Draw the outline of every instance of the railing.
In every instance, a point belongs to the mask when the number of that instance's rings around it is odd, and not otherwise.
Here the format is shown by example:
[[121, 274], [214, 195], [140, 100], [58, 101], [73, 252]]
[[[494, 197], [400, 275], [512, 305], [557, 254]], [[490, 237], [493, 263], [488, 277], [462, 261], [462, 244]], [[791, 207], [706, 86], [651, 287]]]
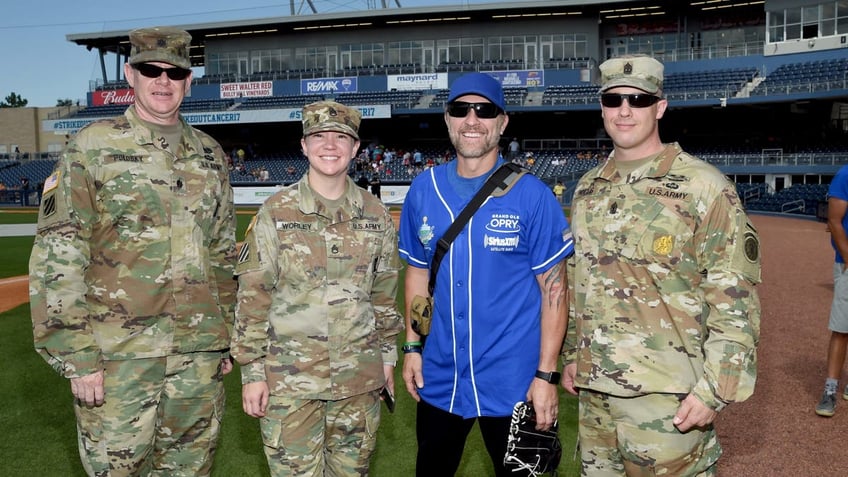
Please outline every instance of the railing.
[[818, 81], [813, 79], [791, 83], [771, 83], [767, 80], [762, 82], [750, 92], [750, 96], [760, 96], [815, 93], [848, 89], [848, 77], [836, 80]]
[[777, 165], [784, 166], [831, 166], [848, 164], [848, 150], [843, 152], [821, 153], [804, 153], [784, 154], [780, 156], [762, 153], [738, 153], [702, 153], [692, 152], [698, 157], [716, 166], [773, 166]]
[[650, 54], [660, 60], [666, 62], [690, 60], [727, 58], [734, 57], [756, 55], [762, 55], [764, 52], [764, 44], [761, 40], [757, 42], [743, 43], [721, 45], [705, 46], [698, 48], [683, 48], [666, 51], [644, 51], [639, 53]]
[[791, 213], [798, 212], [802, 213], [802, 214], [806, 212], [805, 204], [804, 200], [800, 199], [785, 203], [781, 205], [781, 213]]

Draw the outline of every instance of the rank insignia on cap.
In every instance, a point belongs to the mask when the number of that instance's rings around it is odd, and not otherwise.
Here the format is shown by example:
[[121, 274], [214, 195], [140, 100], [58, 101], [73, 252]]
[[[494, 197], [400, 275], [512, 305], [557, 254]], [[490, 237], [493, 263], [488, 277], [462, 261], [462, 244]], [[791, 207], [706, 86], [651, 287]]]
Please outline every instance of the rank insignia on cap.
[[632, 63], [629, 62], [624, 65], [623, 72], [625, 74], [632, 74], [633, 68], [633, 67]]

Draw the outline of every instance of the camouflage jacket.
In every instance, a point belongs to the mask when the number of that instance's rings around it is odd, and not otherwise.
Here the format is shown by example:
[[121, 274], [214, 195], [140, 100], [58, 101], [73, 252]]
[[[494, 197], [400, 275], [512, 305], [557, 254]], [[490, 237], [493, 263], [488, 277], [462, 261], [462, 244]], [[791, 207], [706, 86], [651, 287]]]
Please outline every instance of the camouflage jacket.
[[610, 160], [585, 174], [575, 190], [572, 212], [575, 253], [569, 264], [571, 319], [564, 349], [565, 363], [577, 362], [576, 386], [619, 396], [631, 396], [658, 393], [693, 394], [717, 411], [730, 402], [744, 400], [752, 394], [756, 376], [756, 346], [759, 338], [760, 308], [754, 285], [760, 281], [759, 236], [747, 218], [734, 187], [717, 169], [683, 152], [677, 144], [670, 144], [652, 161], [622, 178]]
[[103, 359], [113, 360], [163, 356], [194, 351], [226, 350], [229, 345], [229, 327], [234, 311], [236, 283], [233, 278], [235, 258], [235, 229], [233, 199], [224, 152], [215, 140], [181, 120], [182, 140], [173, 153], [140, 122], [132, 105], [123, 116], [95, 122], [81, 130], [66, 148], [53, 174], [45, 182], [34, 247], [30, 261], [30, 291], [35, 348], [57, 371], [67, 377], [82, 376], [101, 369]]
[[242, 382], [267, 381], [272, 394], [294, 398], [335, 400], [377, 389], [385, 383], [383, 363], [397, 361], [396, 336], [404, 326], [395, 302], [400, 264], [397, 252], [397, 235], [391, 216], [379, 200], [359, 188], [348, 178], [342, 204], [332, 218], [314, 194], [305, 175], [299, 182], [278, 192], [264, 203], [248, 230], [237, 264], [239, 287], [232, 351], [242, 368]]

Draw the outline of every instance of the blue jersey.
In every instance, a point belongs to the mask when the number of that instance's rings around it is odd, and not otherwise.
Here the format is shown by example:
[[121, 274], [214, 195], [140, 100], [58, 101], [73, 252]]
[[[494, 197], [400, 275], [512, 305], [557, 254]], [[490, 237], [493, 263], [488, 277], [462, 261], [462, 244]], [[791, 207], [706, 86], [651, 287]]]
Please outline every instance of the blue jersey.
[[[433, 323], [423, 353], [423, 373], [425, 386], [418, 392], [427, 403], [463, 417], [510, 415], [515, 403], [525, 399], [539, 361], [541, 325], [541, 292], [536, 278], [572, 253], [573, 243], [568, 223], [557, 201], [547, 186], [531, 174], [521, 178], [505, 196], [488, 198], [454, 241], [439, 268], [434, 295]], [[471, 198], [462, 199], [448, 183], [449, 163], [420, 174], [413, 182], [406, 197], [401, 215], [399, 254], [411, 267], [429, 268], [438, 241]]]
[[[828, 192], [828, 196], [843, 200], [848, 202], [848, 166], [843, 166], [837, 173], [830, 184]], [[845, 263], [845, 257], [841, 256], [832, 239], [831, 242], [835, 252], [835, 259], [836, 263]], [[842, 218], [842, 225], [845, 230], [848, 230], [848, 214], [845, 214]]]

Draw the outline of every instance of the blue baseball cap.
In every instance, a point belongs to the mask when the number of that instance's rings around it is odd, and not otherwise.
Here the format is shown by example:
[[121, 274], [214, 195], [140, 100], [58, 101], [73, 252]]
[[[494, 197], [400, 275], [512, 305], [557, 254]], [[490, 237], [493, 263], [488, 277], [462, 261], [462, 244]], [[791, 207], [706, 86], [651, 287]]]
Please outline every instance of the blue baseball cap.
[[484, 97], [503, 111], [506, 111], [504, 94], [500, 81], [488, 74], [475, 72], [464, 75], [455, 80], [451, 86], [449, 96], [447, 100], [448, 103], [454, 102], [458, 98], [465, 95], [474, 94]]

